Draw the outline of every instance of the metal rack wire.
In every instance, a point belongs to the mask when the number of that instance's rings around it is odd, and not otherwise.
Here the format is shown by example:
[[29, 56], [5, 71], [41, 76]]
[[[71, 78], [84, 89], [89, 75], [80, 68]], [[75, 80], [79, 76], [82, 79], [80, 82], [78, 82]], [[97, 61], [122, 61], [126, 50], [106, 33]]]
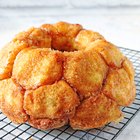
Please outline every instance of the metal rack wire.
[[50, 130], [48, 131], [41, 131], [32, 127], [29, 124], [25, 123], [27, 124], [16, 125], [13, 123], [5, 116], [0, 111], [0, 140], [21, 140], [25, 139], [34, 140], [79, 140], [112, 140], [116, 138], [127, 125], [130, 122], [140, 109], [140, 51], [130, 50], [131, 49], [120, 48], [123, 53], [132, 61], [135, 69], [136, 74], [135, 75], [136, 89], [137, 94], [135, 100], [131, 106], [122, 108], [122, 112], [123, 111], [125, 115], [124, 119], [117, 124], [110, 123], [103, 127], [99, 129], [95, 129], [84, 131], [74, 130], [70, 128], [72, 127], [66, 126], [62, 127], [62, 128]]

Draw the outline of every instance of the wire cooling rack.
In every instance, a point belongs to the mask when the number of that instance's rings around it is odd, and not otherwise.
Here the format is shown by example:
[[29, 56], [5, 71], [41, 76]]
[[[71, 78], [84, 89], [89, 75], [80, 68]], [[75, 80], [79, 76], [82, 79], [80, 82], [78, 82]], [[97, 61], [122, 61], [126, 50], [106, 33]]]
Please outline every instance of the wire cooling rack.
[[114, 140], [122, 131], [133, 118], [137, 113], [140, 109], [140, 51], [130, 50], [131, 49], [120, 48], [123, 53], [132, 61], [135, 69], [136, 74], [135, 75], [136, 89], [137, 94], [134, 102], [128, 107], [126, 107], [122, 108], [122, 112], [123, 110], [125, 116], [124, 119], [117, 124], [110, 123], [107, 125], [99, 129], [94, 129], [85, 131], [73, 130], [71, 127], [67, 126], [62, 127], [62, 128], [50, 130], [48, 131], [41, 131], [32, 127], [29, 124], [25, 123], [27, 124], [16, 125], [13, 123], [5, 116], [0, 111], [0, 140], [47, 140]]

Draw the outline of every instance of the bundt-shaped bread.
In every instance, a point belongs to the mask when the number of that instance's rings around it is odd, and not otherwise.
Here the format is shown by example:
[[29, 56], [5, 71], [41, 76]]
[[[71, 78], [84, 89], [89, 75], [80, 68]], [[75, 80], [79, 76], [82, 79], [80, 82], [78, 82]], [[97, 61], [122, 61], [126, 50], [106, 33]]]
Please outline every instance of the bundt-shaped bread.
[[105, 38], [98, 33], [93, 31], [83, 29], [81, 25], [77, 24], [71, 24], [64, 22], [60, 22], [55, 24], [45, 24], [38, 28], [32, 28], [15, 36], [13, 40], [0, 50], [0, 108], [5, 115], [14, 122], [20, 124], [26, 122], [39, 129], [51, 129], [60, 127], [68, 123], [73, 129], [88, 129], [100, 127], [112, 121], [118, 121], [123, 117], [120, 107], [123, 106], [128, 106], [134, 100], [135, 96], [134, 70], [132, 64], [127, 57], [124, 56], [116, 46], [106, 41]]

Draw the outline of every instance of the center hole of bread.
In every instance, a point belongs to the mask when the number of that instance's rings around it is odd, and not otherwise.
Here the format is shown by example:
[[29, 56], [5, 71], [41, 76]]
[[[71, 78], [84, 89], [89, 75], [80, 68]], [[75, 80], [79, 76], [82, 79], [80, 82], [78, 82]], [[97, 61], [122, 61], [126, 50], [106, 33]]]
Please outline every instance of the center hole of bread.
[[77, 50], [74, 44], [75, 44], [74, 41], [71, 40], [65, 37], [61, 36], [62, 37], [57, 38], [59, 37], [53, 39], [52, 41], [52, 45], [51, 48], [55, 50], [57, 50], [63, 52], [65, 51], [70, 52], [77, 51]]

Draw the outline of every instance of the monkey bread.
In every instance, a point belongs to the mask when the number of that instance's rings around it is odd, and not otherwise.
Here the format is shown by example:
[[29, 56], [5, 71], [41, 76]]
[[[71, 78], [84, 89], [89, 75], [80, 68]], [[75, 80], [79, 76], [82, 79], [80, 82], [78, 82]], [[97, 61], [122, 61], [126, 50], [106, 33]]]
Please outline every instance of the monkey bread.
[[82, 130], [101, 127], [110, 122], [117, 122], [124, 117], [123, 116], [120, 107], [127, 106], [132, 103], [135, 97], [134, 69], [129, 59], [121, 53], [117, 47], [106, 40], [103, 36], [96, 32], [84, 29], [80, 24], [72, 24], [64, 22], [59, 22], [55, 24], [45, 24], [37, 28], [33, 27], [26, 31], [17, 34], [11, 42], [10, 42], [0, 50], [0, 108], [2, 111], [11, 121], [19, 124], [27, 122], [34, 127], [40, 129], [51, 129], [60, 127], [64, 125], [69, 124], [74, 129], [78, 129]]

